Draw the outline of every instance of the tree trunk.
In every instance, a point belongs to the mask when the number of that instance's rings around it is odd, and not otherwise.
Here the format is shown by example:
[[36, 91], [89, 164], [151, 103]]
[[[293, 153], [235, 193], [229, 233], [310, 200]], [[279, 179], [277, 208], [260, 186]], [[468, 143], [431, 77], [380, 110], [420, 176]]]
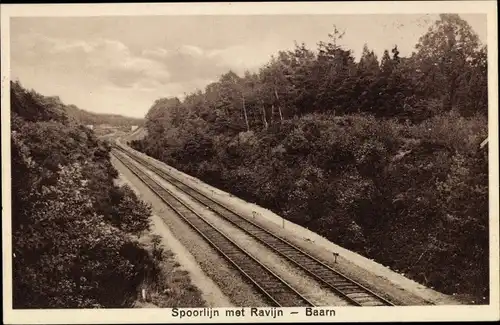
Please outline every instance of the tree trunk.
[[280, 118], [280, 121], [283, 121], [283, 117], [282, 113], [281, 108], [282, 107], [278, 106]]
[[264, 128], [266, 129], [268, 128], [268, 124], [266, 116], [266, 114], [265, 110], [264, 105], [261, 105], [262, 109], [262, 113], [263, 119]]
[[280, 121], [283, 121], [283, 117], [280, 103], [279, 102], [279, 98], [276, 88], [274, 88], [274, 93], [276, 98], [278, 102], [278, 108], [280, 116]]
[[245, 121], [247, 129], [248, 132], [250, 130], [249, 125], [246, 109], [245, 104], [245, 98], [246, 97], [242, 96], [243, 104], [243, 109]]
[[451, 76], [451, 81], [449, 82], [448, 95], [447, 93], [448, 97], [446, 102], [445, 109], [446, 111], [450, 111], [453, 107], [455, 103], [455, 99], [457, 78], [456, 76]]

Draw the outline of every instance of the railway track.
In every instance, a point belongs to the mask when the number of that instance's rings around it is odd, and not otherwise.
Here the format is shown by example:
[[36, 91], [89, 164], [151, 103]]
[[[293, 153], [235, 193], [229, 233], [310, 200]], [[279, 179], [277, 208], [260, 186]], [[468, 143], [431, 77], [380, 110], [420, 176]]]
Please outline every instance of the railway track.
[[208, 196], [191, 187], [153, 164], [146, 159], [117, 145], [118, 149], [166, 180], [191, 197], [213, 211], [263, 244], [301, 269], [322, 284], [354, 306], [394, 306], [393, 303], [370, 290], [364, 286], [335, 270], [330, 266], [321, 261], [284, 239], [273, 234], [259, 225], [234, 211], [230, 208], [214, 200]]
[[212, 224], [197, 213], [191, 208], [180, 200], [167, 189], [162, 186], [152, 178], [129, 161], [123, 152], [115, 152], [112, 154], [133, 173], [140, 179], [178, 215], [185, 221], [213, 247], [249, 280], [269, 301], [273, 305], [277, 307], [306, 307], [315, 306], [309, 300], [304, 297], [278, 276], [257, 260], [243, 248], [237, 244], [219, 230]]

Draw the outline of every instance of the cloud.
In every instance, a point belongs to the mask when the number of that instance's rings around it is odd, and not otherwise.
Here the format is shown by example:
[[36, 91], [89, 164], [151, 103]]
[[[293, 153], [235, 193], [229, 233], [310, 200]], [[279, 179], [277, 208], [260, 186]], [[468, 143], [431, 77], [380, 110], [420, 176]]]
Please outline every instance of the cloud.
[[173, 81], [186, 84], [195, 83], [199, 88], [200, 80], [208, 80], [212, 81], [216, 79], [221, 75], [231, 70], [241, 75], [246, 70], [251, 70], [257, 68], [270, 59], [270, 54], [276, 52], [268, 46], [258, 46], [254, 48], [244, 45], [240, 45], [217, 49], [206, 50], [194, 45], [183, 45], [174, 49], [166, 49], [162, 48], [148, 49], [142, 51], [142, 56], [149, 59], [157, 61], [167, 67]]
[[210, 53], [199, 47], [192, 45], [183, 45], [173, 49], [166, 49], [160, 48], [144, 50], [142, 53], [143, 57], [153, 60], [166, 67], [171, 75], [173, 81], [180, 83], [184, 83], [189, 82], [195, 79], [208, 79], [216, 77], [228, 70], [228, 66], [221, 64], [220, 58], [211, 56]]
[[214, 58], [216, 58], [219, 63], [225, 67], [228, 67], [234, 71], [241, 74], [246, 70], [252, 70], [258, 68], [268, 61], [270, 60], [271, 55], [277, 52], [274, 48], [270, 48], [265, 44], [261, 44], [257, 47], [243, 44], [228, 47], [223, 49], [212, 50], [209, 55]]
[[126, 45], [118, 41], [105, 39], [98, 39], [90, 41], [61, 39], [51, 38], [38, 34], [26, 34], [14, 40], [12, 46], [12, 56], [14, 68], [16, 64], [37, 66], [41, 66], [47, 69], [64, 70], [70, 69], [74, 70], [79, 69], [95, 77], [100, 76], [117, 86], [126, 88], [146, 80], [151, 80], [163, 83], [170, 81], [170, 75], [166, 66], [155, 60], [145, 57], [134, 55]]
[[166, 50], [162, 48], [157, 48], [153, 49], [147, 49], [142, 51], [142, 56], [144, 57], [153, 59], [158, 60], [164, 59], [169, 55], [169, 51]]
[[215, 80], [221, 75], [231, 70], [241, 74], [247, 69], [257, 68], [269, 58], [269, 48], [262, 51], [263, 47], [250, 47], [243, 45], [207, 50], [194, 45], [185, 44], [175, 48], [168, 49], [160, 47], [142, 50], [134, 54], [127, 45], [119, 41], [101, 38], [90, 40], [66, 39], [49, 37], [34, 33], [20, 35], [12, 39], [12, 59], [14, 72], [17, 65], [33, 67], [40, 71], [50, 70], [83, 75], [95, 81], [107, 83], [117, 88], [146, 91], [168, 87], [172, 91], [176, 91], [180, 94], [193, 91], [197, 88], [203, 89], [207, 84]]
[[183, 55], [186, 55], [192, 57], [201, 57], [205, 55], [205, 51], [200, 48], [196, 46], [190, 45], [182, 45], [177, 51]]

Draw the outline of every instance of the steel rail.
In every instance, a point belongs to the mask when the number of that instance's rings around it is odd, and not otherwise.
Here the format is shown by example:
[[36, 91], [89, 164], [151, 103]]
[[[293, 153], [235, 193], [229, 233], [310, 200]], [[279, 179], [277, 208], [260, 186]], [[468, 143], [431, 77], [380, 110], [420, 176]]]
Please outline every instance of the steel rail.
[[121, 146], [116, 146], [122, 151], [128, 154], [133, 159], [148, 166], [151, 170], [171, 183], [182, 191], [209, 208], [262, 243], [300, 268], [308, 274], [332, 290], [350, 303], [357, 306], [394, 306], [393, 303], [370, 290], [356, 281], [348, 277], [306, 252], [284, 239], [272, 233], [266, 229], [236, 212], [232, 209], [221, 203], [216, 201], [208, 196], [166, 172], [132, 151]]
[[[137, 177], [143, 182], [165, 203], [178, 215], [237, 269], [261, 292], [277, 307], [285, 307], [286, 301], [292, 299], [297, 303], [292, 306], [313, 306], [315, 305], [298, 292], [280, 277], [255, 258], [247, 251], [224, 234], [211, 223], [178, 198], [169, 190], [165, 188], [148, 175], [122, 157], [116, 152], [112, 154]], [[186, 215], [186, 211], [183, 212], [165, 197], [167, 196], [175, 200], [191, 214], [191, 218]]]

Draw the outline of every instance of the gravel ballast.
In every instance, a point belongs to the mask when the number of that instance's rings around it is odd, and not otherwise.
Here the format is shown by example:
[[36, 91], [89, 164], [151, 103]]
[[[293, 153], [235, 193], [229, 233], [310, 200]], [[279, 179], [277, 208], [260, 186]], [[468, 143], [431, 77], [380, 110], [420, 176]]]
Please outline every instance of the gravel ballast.
[[233, 240], [237, 244], [242, 247], [255, 258], [265, 265], [273, 272], [281, 277], [309, 300], [318, 306], [347, 306], [348, 304], [344, 299], [324, 288], [314, 279], [288, 261], [271, 250], [243, 231], [239, 229], [213, 212], [194, 200], [171, 184], [167, 182], [150, 170], [145, 170], [149, 175], [166, 188], [173, 192], [177, 197], [187, 204], [212, 224], [216, 225], [218, 229]]
[[[240, 199], [230, 194], [204, 183], [198, 179], [177, 170], [144, 154], [138, 153], [155, 165], [176, 177], [187, 184], [196, 188], [201, 192], [222, 203], [230, 208], [282, 237], [316, 257], [377, 293], [399, 305], [426, 305], [430, 304], [447, 305], [458, 305], [462, 303], [451, 296], [443, 294], [416, 282], [374, 261], [339, 246], [305, 228], [284, 220], [284, 230], [282, 227], [283, 221], [281, 217], [266, 209]], [[340, 254], [335, 264], [333, 255], [334, 252]]]
[[[112, 163], [127, 180], [133, 185], [141, 199], [151, 204], [153, 213], [160, 218], [162, 222], [168, 230], [164, 235], [171, 234], [175, 235], [166, 239], [166, 243], [174, 243], [170, 246], [175, 255], [192, 256], [187, 258], [197, 263], [190, 263], [190, 268], [196, 273], [206, 275], [199, 280], [204, 283], [208, 278], [212, 280], [214, 285], [197, 283], [195, 284], [206, 296], [212, 294], [212, 298], [213, 307], [221, 307], [240, 306], [251, 307], [268, 306], [269, 304], [255, 288], [251, 285], [222, 257], [197, 233], [170, 209], [166, 204], [119, 161], [112, 156]], [[206, 290], [214, 290], [218, 287], [221, 294], [214, 294]], [[196, 268], [195, 264], [199, 265], [199, 271], [194, 271]], [[176, 240], [180, 245], [175, 245]], [[192, 278], [194, 283], [196, 278]]]

